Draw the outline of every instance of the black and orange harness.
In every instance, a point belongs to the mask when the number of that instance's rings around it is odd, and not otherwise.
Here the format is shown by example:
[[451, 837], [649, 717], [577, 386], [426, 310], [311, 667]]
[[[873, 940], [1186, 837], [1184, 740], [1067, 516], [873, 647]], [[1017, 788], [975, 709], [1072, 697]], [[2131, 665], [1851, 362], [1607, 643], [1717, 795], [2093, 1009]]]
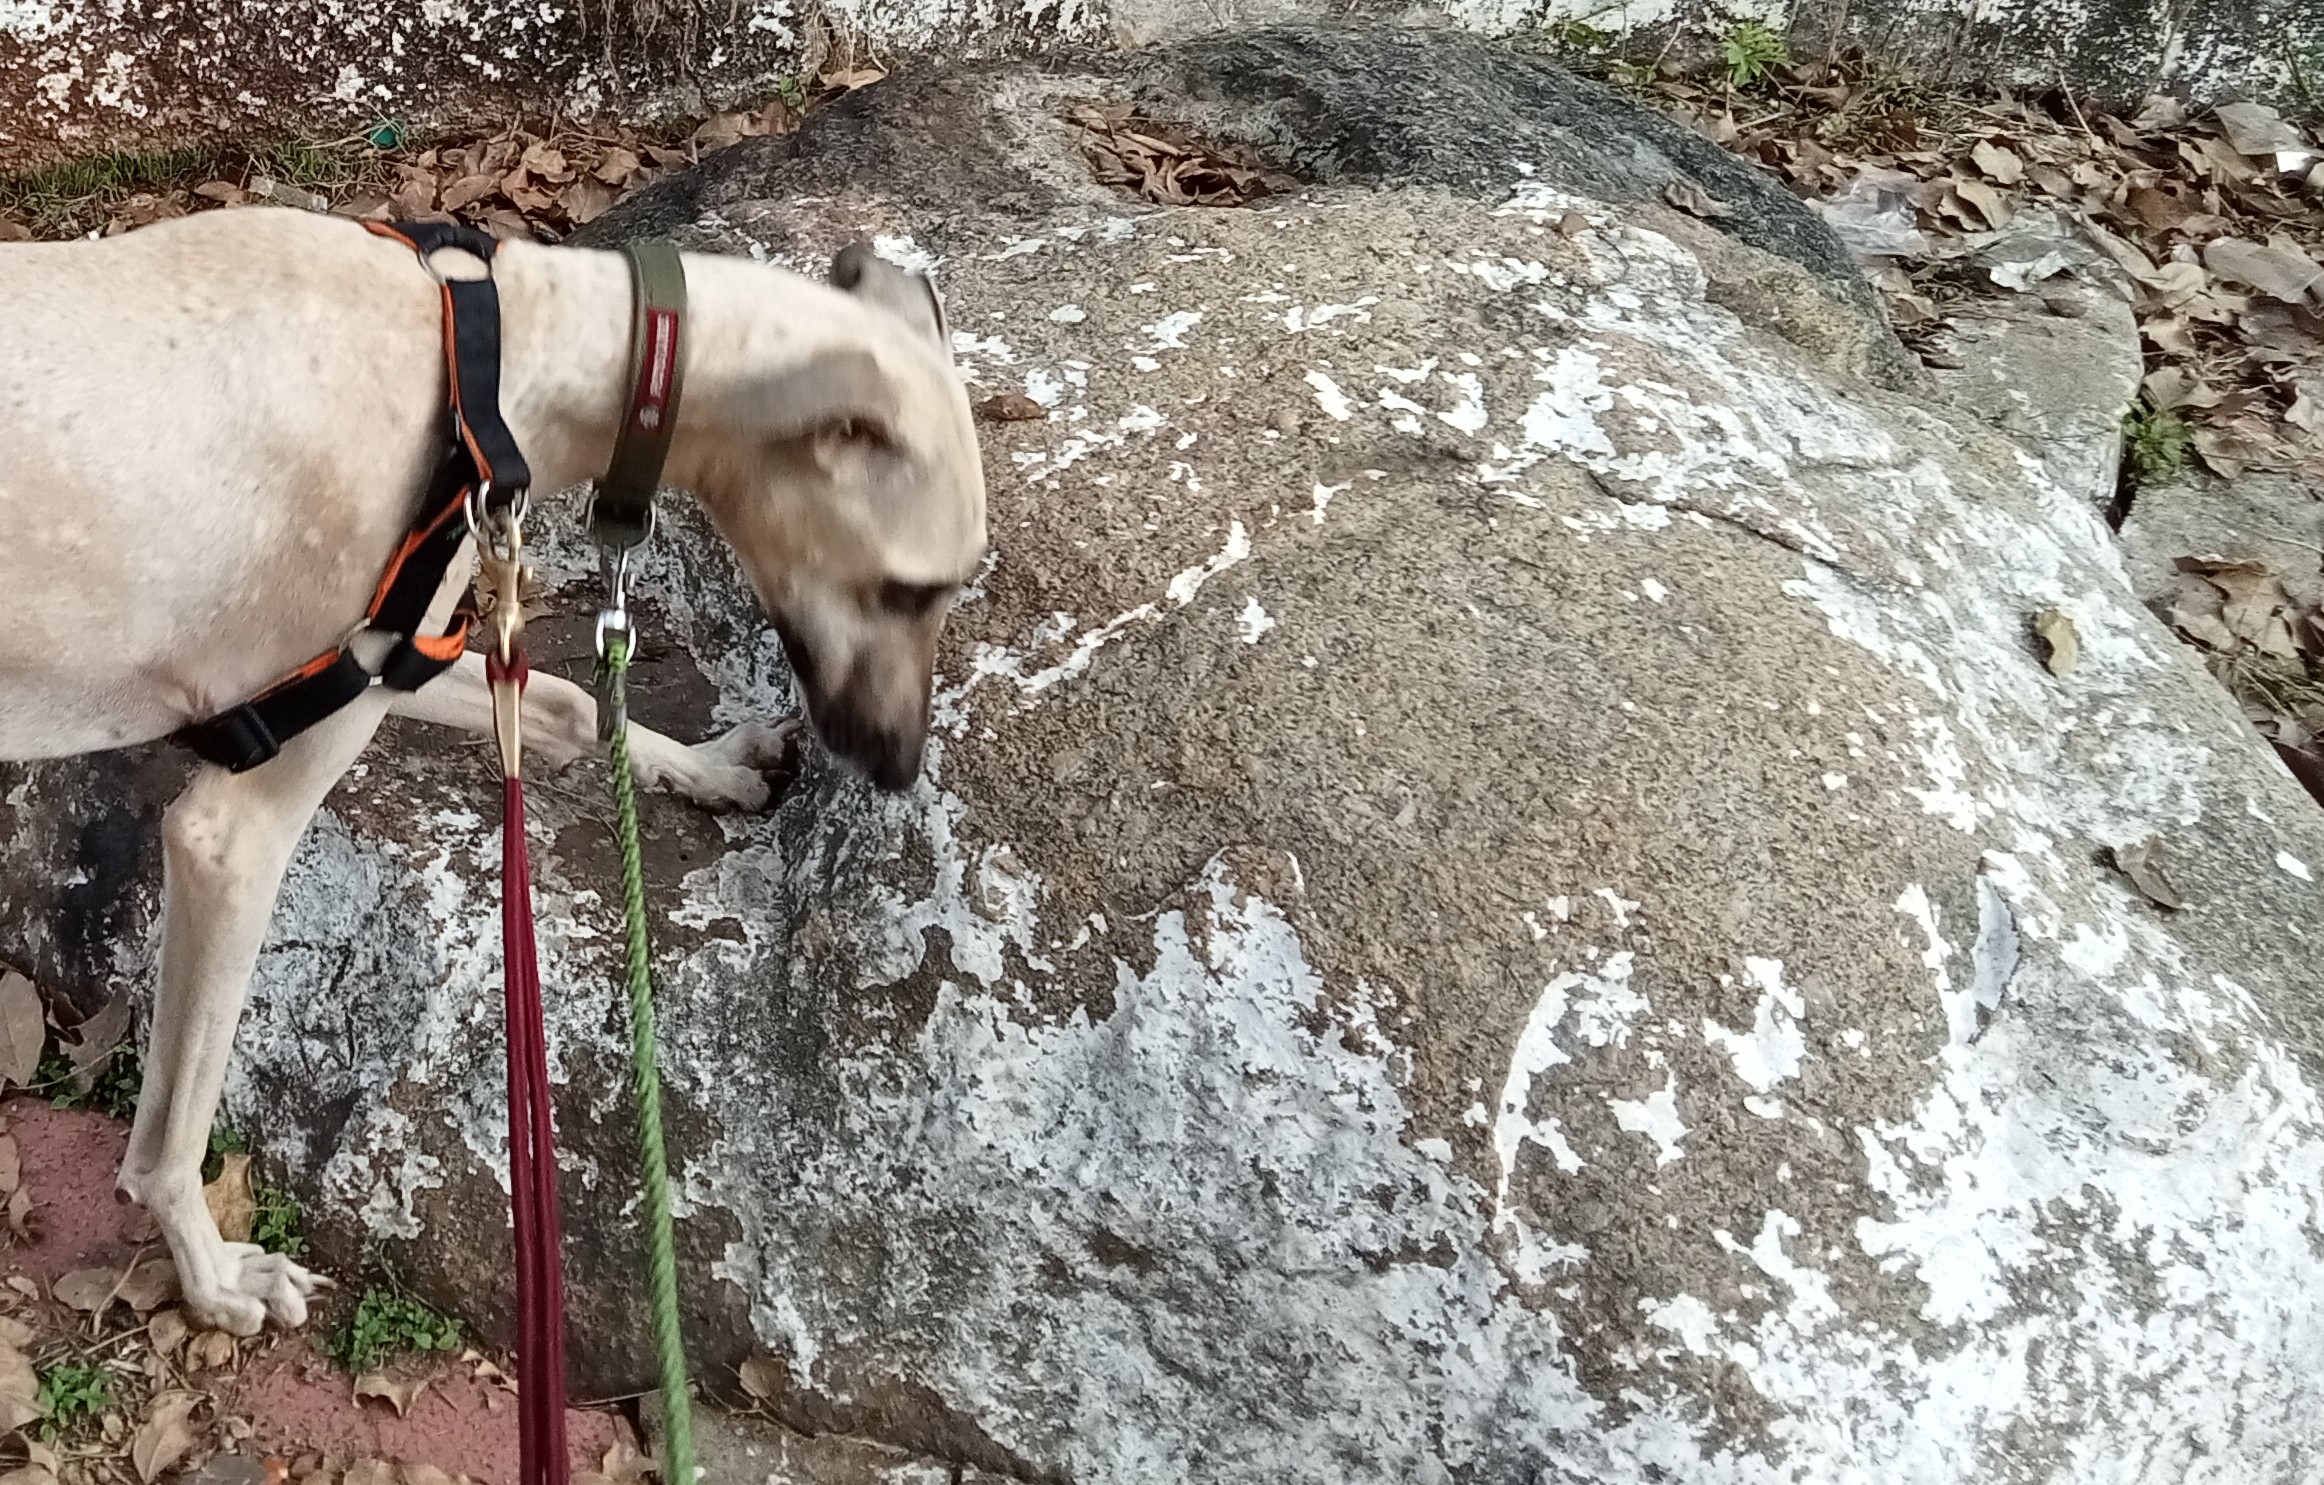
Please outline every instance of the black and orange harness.
[[242, 705], [180, 730], [175, 739], [212, 762], [239, 773], [270, 761], [291, 738], [325, 720], [376, 684], [398, 691], [414, 691], [451, 667], [465, 650], [474, 615], [463, 606], [447, 633], [422, 634], [426, 615], [472, 529], [492, 517], [521, 507], [532, 475], [499, 410], [501, 335], [499, 296], [491, 276], [454, 280], [429, 264], [438, 250], [458, 249], [490, 265], [499, 244], [483, 231], [451, 223], [365, 223], [369, 231], [411, 247], [441, 286], [448, 387], [443, 449], [416, 517], [375, 588], [358, 630], [393, 636], [393, 645], [376, 673], [366, 669], [352, 650], [354, 636], [297, 668]]

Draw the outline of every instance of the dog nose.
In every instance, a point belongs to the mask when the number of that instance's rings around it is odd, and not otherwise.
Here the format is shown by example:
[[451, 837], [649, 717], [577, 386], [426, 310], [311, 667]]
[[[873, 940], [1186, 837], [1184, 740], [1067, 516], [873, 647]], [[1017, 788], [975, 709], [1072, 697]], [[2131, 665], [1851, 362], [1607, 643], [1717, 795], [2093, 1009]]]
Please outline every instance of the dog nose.
[[922, 767], [925, 740], [918, 734], [908, 739], [890, 734], [882, 739], [869, 756], [858, 759], [875, 785], [888, 792], [900, 792], [909, 788], [918, 778]]

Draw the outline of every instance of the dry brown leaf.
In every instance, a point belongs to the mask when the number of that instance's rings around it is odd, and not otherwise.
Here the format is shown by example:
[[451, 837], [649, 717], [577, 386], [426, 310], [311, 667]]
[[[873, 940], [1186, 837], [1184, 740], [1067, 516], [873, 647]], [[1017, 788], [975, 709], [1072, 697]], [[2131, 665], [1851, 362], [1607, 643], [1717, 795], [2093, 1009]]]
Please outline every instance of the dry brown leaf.
[[500, 187], [501, 194], [520, 211], [531, 213], [545, 213], [556, 204], [557, 196], [544, 186], [535, 184], [527, 172], [519, 168], [503, 177]]
[[500, 188], [501, 182], [498, 175], [475, 173], [456, 180], [442, 189], [439, 205], [444, 211], [453, 212], [464, 210], [496, 193]]
[[15, 1136], [7, 1131], [4, 1123], [0, 1123], [0, 1193], [12, 1194], [20, 1188], [22, 1180], [21, 1152]]
[[2052, 674], [2061, 678], [2070, 674], [2078, 663], [2079, 655], [2078, 634], [2071, 618], [2059, 609], [2046, 607], [2034, 616], [2033, 627], [2045, 646], [2045, 664]]
[[2249, 420], [2239, 420], [2238, 425], [2231, 427], [2200, 425], [2193, 430], [2192, 441], [2197, 454], [2207, 468], [2224, 479], [2236, 479], [2251, 468], [2273, 468], [2279, 461], [2279, 453], [2262, 428], [2256, 437]]
[[436, 210], [438, 188], [436, 182], [424, 176], [416, 176], [401, 184], [391, 199], [395, 214], [400, 219], [408, 220]]
[[528, 145], [521, 157], [524, 168], [539, 178], [552, 184], [563, 184], [573, 179], [573, 172], [563, 152], [545, 141]]
[[523, 215], [505, 208], [491, 208], [478, 215], [476, 219], [478, 225], [500, 240], [534, 240], [533, 226]]
[[2141, 384], [2148, 403], [2159, 410], [2175, 410], [2185, 408], [2206, 409], [2219, 405], [2222, 395], [2182, 365], [2166, 365], [2149, 374]]
[[2130, 191], [2126, 200], [2129, 209], [2148, 230], [2167, 233], [2181, 227], [2196, 215], [2195, 207], [2174, 193], [2156, 186], [2143, 186]]
[[32, 240], [33, 234], [31, 229], [20, 223], [5, 217], [0, 217], [0, 243]]
[[251, 1156], [240, 1153], [223, 1154], [219, 1177], [203, 1188], [205, 1202], [223, 1237], [229, 1242], [248, 1242], [255, 1217], [256, 1205], [250, 1177]]
[[74, 1029], [75, 1041], [59, 1045], [74, 1070], [74, 1085], [85, 1094], [93, 1085], [94, 1079], [124, 1040], [132, 1026], [133, 1008], [126, 985], [116, 988], [99, 1010]]
[[1004, 422], [1042, 420], [1048, 416], [1048, 409], [1037, 401], [1020, 393], [1006, 393], [987, 398], [975, 404], [974, 410], [977, 416], [987, 421]]
[[117, 1290], [122, 1277], [119, 1271], [100, 1268], [87, 1268], [70, 1272], [57, 1279], [52, 1287], [54, 1298], [71, 1309], [94, 1315], [101, 1314], [118, 1297]]
[[2250, 287], [2286, 303], [2300, 303], [2324, 281], [2324, 268], [2309, 256], [2287, 245], [2254, 243], [2240, 238], [2220, 238], [2203, 246], [2204, 265], [2221, 278]]
[[[432, 1465], [407, 1462], [401, 1466], [400, 1474], [402, 1485], [456, 1485], [455, 1477], [447, 1471]], [[465, 1477], [459, 1477], [464, 1485]]]
[[1572, 238], [1589, 229], [1590, 225], [1589, 220], [1582, 212], [1569, 210], [1561, 216], [1557, 229], [1562, 236]]
[[184, 1458], [198, 1440], [191, 1422], [192, 1415], [206, 1400], [202, 1394], [184, 1391], [163, 1392], [153, 1399], [145, 1423], [139, 1428], [131, 1448], [132, 1461], [141, 1480], [149, 1485]]
[[35, 1079], [46, 1034], [45, 1016], [38, 990], [28, 977], [13, 971], [0, 972], [0, 1083], [18, 1087], [29, 1086]]
[[189, 1336], [189, 1327], [182, 1311], [169, 1308], [153, 1315], [148, 1326], [148, 1339], [154, 1350], [165, 1357], [172, 1357]]
[[39, 1400], [40, 1389], [36, 1371], [31, 1361], [13, 1344], [0, 1345], [0, 1432], [17, 1429], [43, 1415]]
[[[31, 1326], [13, 1317], [0, 1316], [0, 1345], [20, 1349], [28, 1349], [35, 1344], [37, 1333]], [[5, 1428], [0, 1428], [0, 1432], [5, 1432]]]
[[824, 87], [850, 91], [866, 87], [883, 79], [886, 75], [885, 70], [874, 65], [864, 65], [822, 73], [819, 80]]
[[120, 1285], [120, 1298], [142, 1316], [179, 1297], [180, 1289], [174, 1262], [171, 1258], [163, 1257], [147, 1261], [131, 1270]]
[[757, 1401], [768, 1401], [787, 1392], [787, 1368], [783, 1362], [767, 1355], [754, 1355], [744, 1360], [739, 1369], [739, 1382], [745, 1392]]
[[2233, 637], [2279, 659], [2298, 659], [2298, 646], [2291, 629], [2292, 604], [2279, 578], [2263, 563], [2251, 561], [2227, 561], [2205, 558], [2180, 558], [2175, 564], [2178, 570], [2200, 576], [2222, 596], [2221, 622]]
[[369, 1397], [387, 1401], [399, 1417], [407, 1415], [412, 1405], [430, 1384], [426, 1376], [399, 1378], [380, 1371], [372, 1371], [357, 1377], [353, 1385], [353, 1396], [358, 1402]]
[[613, 190], [595, 178], [583, 178], [567, 186], [558, 194], [557, 203], [569, 221], [578, 226], [593, 221], [611, 207], [614, 201]]
[[2116, 847], [2113, 854], [2117, 867], [2143, 897], [2158, 907], [2174, 911], [2185, 907], [2185, 899], [2165, 870], [2163, 845], [2159, 838], [2151, 836], [2135, 845]]
[[2230, 146], [2244, 156], [2257, 158], [2270, 157], [2279, 152], [2306, 149], [2307, 142], [2296, 128], [2284, 121], [2274, 109], [2258, 103], [2238, 102], [2219, 105], [2214, 111]]
[[385, 1461], [373, 1459], [355, 1461], [347, 1467], [343, 1474], [342, 1485], [397, 1485], [397, 1471], [394, 1465]]
[[2175, 315], [2159, 315], [2143, 320], [2140, 326], [2142, 336], [2164, 355], [2192, 359], [2199, 353], [2185, 318]]
[[58, 1478], [53, 1466], [34, 1463], [29, 1463], [0, 1474], [0, 1485], [58, 1485]]
[[187, 1365], [194, 1370], [219, 1370], [229, 1368], [235, 1363], [236, 1347], [234, 1337], [225, 1331], [209, 1330], [195, 1336], [187, 1348]]
[[2324, 375], [2310, 375], [2295, 379], [2292, 385], [2294, 397], [2284, 416], [2287, 422], [2314, 436], [2324, 439]]
[[1999, 192], [1983, 181], [1972, 179], [1957, 179], [1951, 183], [1953, 191], [1963, 200], [1973, 206], [1986, 225], [1996, 230], [2008, 224], [2012, 217], [2012, 210]]
[[1972, 161], [1988, 180], [1996, 184], [2006, 186], [2017, 184], [2025, 175], [2024, 163], [2017, 154], [2005, 146], [1989, 141], [1980, 141], [1972, 148], [1971, 155]]
[[1707, 220], [1716, 220], [1731, 217], [1734, 211], [1730, 206], [1712, 197], [1694, 182], [1681, 176], [1675, 176], [1665, 184], [1663, 195], [1669, 204], [1691, 215]]
[[638, 155], [625, 147], [615, 146], [607, 151], [597, 164], [592, 173], [597, 180], [610, 187], [622, 187], [643, 168]]
[[2183, 260], [2172, 260], [2161, 265], [2151, 273], [2134, 274], [2146, 290], [2145, 303], [2154, 308], [2171, 309], [2182, 307], [2209, 288], [2210, 275], [2202, 264]]
[[641, 1453], [624, 1438], [611, 1446], [600, 1461], [601, 1472], [619, 1485], [632, 1485], [658, 1473], [656, 1462], [651, 1456]]

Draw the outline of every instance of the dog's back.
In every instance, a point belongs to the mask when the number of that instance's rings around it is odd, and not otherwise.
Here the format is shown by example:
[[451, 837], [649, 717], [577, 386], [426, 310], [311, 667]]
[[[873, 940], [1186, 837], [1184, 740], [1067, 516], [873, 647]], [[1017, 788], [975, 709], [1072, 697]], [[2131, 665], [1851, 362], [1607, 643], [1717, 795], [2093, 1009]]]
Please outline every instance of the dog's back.
[[281, 210], [208, 213], [104, 241], [0, 246], [11, 311], [0, 323], [0, 503], [10, 534], [0, 545], [0, 586], [15, 610], [0, 631], [0, 758], [57, 756], [151, 739], [240, 697], [331, 642], [363, 604], [407, 516], [396, 499], [350, 498], [350, 492], [416, 489], [440, 395], [438, 296], [405, 254], [346, 221]]

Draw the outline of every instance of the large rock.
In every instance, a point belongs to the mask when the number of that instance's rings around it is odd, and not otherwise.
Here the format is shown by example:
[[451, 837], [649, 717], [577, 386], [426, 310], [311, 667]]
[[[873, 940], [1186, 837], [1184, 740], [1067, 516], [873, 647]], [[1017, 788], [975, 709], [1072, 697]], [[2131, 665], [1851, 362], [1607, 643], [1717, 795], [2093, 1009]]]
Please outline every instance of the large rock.
[[[2324, 820], [2131, 592], [2089, 492], [1970, 413], [1917, 392], [1829, 241], [1801, 210], [1682, 152], [1664, 125], [1534, 64], [1431, 37], [1293, 30], [1071, 74], [1024, 70], [867, 91], [795, 140], [745, 146], [606, 227], [809, 264], [856, 233], [942, 264], [962, 367], [981, 389], [1033, 396], [1048, 420], [987, 426], [996, 556], [947, 634], [929, 780], [893, 799], [818, 761], [769, 817], [712, 821], [657, 800], [648, 819], [688, 1305], [712, 1381], [752, 1348], [781, 1359], [780, 1420], [926, 1460], [1022, 1480], [1567, 1481], [2303, 1480], [2324, 1410], [2324, 1135], [2315, 965]], [[381, 1240], [409, 1278], [487, 1326], [507, 1307], [493, 837], [482, 748], [408, 734], [338, 791], [299, 854], [255, 992], [228, 1103], [303, 1190], [334, 1253]], [[581, 1383], [617, 1391], [644, 1373], [602, 777], [584, 767], [535, 802]], [[0, 904], [55, 978], [140, 970], [149, 901], [126, 848], [67, 821], [137, 795], [121, 764], [17, 771]], [[785, 703], [780, 653], [701, 523], [677, 516], [647, 565], [664, 655], [646, 717], [694, 729]], [[1071, 99], [1134, 95], [1330, 180], [1251, 210], [1158, 212], [1092, 187], [1058, 114]], [[13, 918], [74, 840], [84, 861], [126, 861], [43, 927]], [[2112, 869], [2112, 852], [2159, 835], [2189, 906], [2165, 915]], [[1656, 203], [1670, 168], [1739, 209], [1731, 237]], [[2051, 675], [2028, 622], [2054, 606], [2078, 629], [2079, 665]], [[1396, 85], [1415, 66], [1469, 79], [1457, 89]]]

